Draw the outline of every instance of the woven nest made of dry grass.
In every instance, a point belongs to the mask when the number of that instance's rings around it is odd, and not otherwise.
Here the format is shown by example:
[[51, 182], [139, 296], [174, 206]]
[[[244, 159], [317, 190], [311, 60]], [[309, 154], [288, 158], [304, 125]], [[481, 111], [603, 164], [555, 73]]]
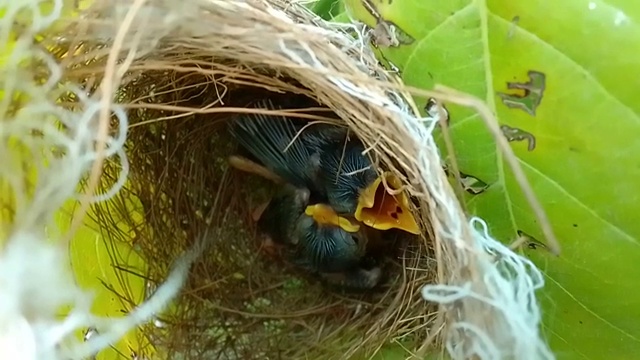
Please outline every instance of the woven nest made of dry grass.
[[[128, 116], [126, 150], [129, 172], [128, 181], [108, 205], [97, 203], [91, 211], [106, 237], [131, 244], [146, 261], [149, 269], [141, 275], [152, 285], [161, 283], [177, 257], [203, 238], [208, 247], [192, 267], [187, 282], [171, 310], [158, 316], [163, 326], [146, 325], [144, 331], [153, 344], [173, 358], [340, 358], [372, 356], [390, 341], [415, 349], [428, 338], [432, 340], [440, 327], [432, 327], [435, 308], [420, 297], [420, 287], [435, 280], [435, 266], [432, 250], [428, 190], [417, 180], [417, 145], [406, 142], [407, 133], [393, 108], [359, 99], [353, 92], [372, 94], [413, 114], [408, 96], [389, 90], [376, 81], [397, 82], [380, 68], [372, 55], [353, 37], [317, 18], [301, 6], [275, 0], [263, 1], [184, 1], [178, 4], [168, 1], [98, 1], [54, 43], [65, 69], [65, 78], [84, 85], [90, 94], [105, 92], [105, 79], [113, 78], [114, 104], [126, 110]], [[307, 119], [339, 119], [366, 143], [381, 165], [398, 170], [415, 199], [424, 235], [400, 240], [384, 267], [388, 277], [378, 290], [363, 294], [342, 293], [325, 288], [319, 281], [261, 253], [250, 211], [268, 198], [273, 186], [266, 180], [230, 169], [226, 158], [237, 150], [226, 129], [226, 121], [245, 111], [248, 103], [263, 96], [287, 97], [300, 96], [318, 104], [314, 112], [306, 108]], [[102, 170], [102, 187], [110, 187], [120, 178], [123, 166], [107, 161]], [[112, 132], [122, 125], [112, 120]], [[128, 271], [127, 264], [114, 264]]]

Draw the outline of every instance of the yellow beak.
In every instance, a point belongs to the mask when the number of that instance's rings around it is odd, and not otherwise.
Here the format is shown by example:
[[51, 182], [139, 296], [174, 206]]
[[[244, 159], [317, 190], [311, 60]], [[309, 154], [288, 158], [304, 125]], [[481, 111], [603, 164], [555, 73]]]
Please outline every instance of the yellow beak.
[[353, 223], [349, 219], [339, 216], [330, 206], [323, 204], [316, 204], [314, 205], [309, 205], [305, 210], [305, 214], [312, 217], [317, 223], [322, 224], [328, 224], [338, 226], [347, 232], [352, 233], [358, 232], [360, 228], [359, 224]]
[[408, 196], [404, 191], [398, 194], [393, 195], [387, 191], [382, 182], [383, 176], [389, 188], [395, 190], [400, 189], [402, 184], [399, 178], [388, 171], [378, 178], [367, 188], [361, 192], [355, 214], [355, 218], [366, 225], [379, 230], [387, 230], [395, 228], [417, 235], [420, 234], [420, 228], [410, 210]]

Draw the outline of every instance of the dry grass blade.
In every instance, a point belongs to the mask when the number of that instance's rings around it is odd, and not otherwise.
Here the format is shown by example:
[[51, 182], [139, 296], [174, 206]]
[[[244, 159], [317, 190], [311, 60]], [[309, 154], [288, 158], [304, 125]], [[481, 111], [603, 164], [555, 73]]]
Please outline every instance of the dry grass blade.
[[[285, 66], [277, 72], [289, 71], [289, 76], [273, 74], [277, 66], [247, 68], [245, 54], [223, 49], [225, 42], [194, 46], [187, 37], [172, 34], [163, 41], [169, 44], [132, 61], [119, 89], [118, 104], [129, 111], [127, 152], [132, 169], [128, 184], [107, 207], [97, 203], [92, 210], [113, 241], [128, 242], [128, 236], [115, 230], [124, 224], [135, 232], [134, 245], [150, 264], [146, 277], [150, 284], [160, 284], [175, 256], [188, 248], [207, 229], [212, 229], [212, 246], [207, 255], [195, 263], [176, 307], [161, 317], [164, 328], [146, 327], [148, 338], [171, 354], [195, 358], [204, 356], [250, 358], [278, 354], [294, 358], [316, 354], [372, 355], [388, 338], [421, 339], [424, 333], [417, 331], [431, 320], [430, 305], [415, 297], [419, 286], [434, 276], [428, 241], [409, 246], [403, 256], [405, 264], [389, 263], [386, 268], [391, 276], [381, 291], [366, 295], [346, 295], [329, 292], [315, 280], [293, 270], [262, 253], [256, 239], [250, 211], [267, 200], [271, 184], [257, 177], [230, 171], [227, 159], [234, 154], [235, 146], [226, 135], [225, 122], [238, 114], [252, 112], [301, 117], [316, 122], [336, 122], [337, 115], [326, 116], [328, 106], [302, 106], [294, 112], [247, 109], [245, 105], [262, 96], [292, 96], [280, 92], [292, 92], [321, 100], [333, 108], [355, 108], [348, 117], [368, 118], [372, 111], [309, 70], [301, 75]], [[77, 66], [75, 58], [67, 58], [70, 78], [81, 79], [89, 74], [99, 80], [107, 76], [103, 60]], [[119, 170], [116, 164], [107, 163], [102, 168], [104, 189], [111, 184]], [[256, 168], [234, 157], [231, 165], [256, 173]], [[251, 48], [263, 60], [278, 55]], [[225, 53], [227, 58], [212, 63], [204, 60]], [[83, 51], [92, 52], [88, 39], [84, 39]], [[121, 216], [108, 216], [115, 204]], [[279, 181], [270, 174], [259, 171], [264, 178]], [[325, 38], [312, 39], [316, 41], [326, 47]], [[86, 56], [79, 53], [78, 64]], [[125, 54], [131, 50], [125, 47], [121, 52]]]

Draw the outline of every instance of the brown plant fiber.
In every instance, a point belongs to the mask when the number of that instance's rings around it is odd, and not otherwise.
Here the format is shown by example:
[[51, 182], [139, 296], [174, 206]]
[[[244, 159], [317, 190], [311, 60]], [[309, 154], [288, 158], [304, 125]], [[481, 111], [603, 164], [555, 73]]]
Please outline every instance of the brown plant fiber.
[[[174, 260], [206, 233], [207, 248], [192, 267], [186, 285], [170, 310], [157, 316], [163, 326], [145, 325], [145, 334], [156, 347], [169, 358], [273, 358], [362, 358], [376, 354], [384, 344], [397, 343], [413, 351], [437, 345], [444, 318], [436, 322], [437, 308], [420, 297], [421, 286], [437, 281], [433, 224], [437, 211], [418, 164], [420, 144], [413, 143], [397, 112], [375, 101], [374, 96], [396, 104], [408, 114], [419, 116], [410, 97], [396, 90], [400, 82], [385, 72], [367, 49], [346, 31], [361, 28], [326, 24], [301, 6], [282, 1], [97, 1], [53, 43], [67, 79], [83, 84], [89, 92], [102, 93], [109, 54], [117, 50], [113, 103], [126, 110], [129, 123], [125, 147], [130, 171], [126, 185], [107, 203], [93, 204], [90, 213], [111, 240], [130, 243], [147, 262], [147, 270], [131, 269], [124, 263], [117, 264], [123, 271], [139, 273], [152, 287], [162, 282]], [[319, 104], [292, 115], [349, 126], [369, 147], [381, 166], [398, 171], [414, 198], [423, 232], [422, 237], [399, 237], [385, 266], [387, 277], [379, 290], [364, 294], [348, 294], [333, 291], [261, 250], [251, 212], [269, 196], [273, 183], [228, 167], [227, 158], [238, 150], [225, 129], [225, 121], [245, 111], [247, 103], [260, 96], [290, 96], [303, 94]], [[105, 160], [98, 189], [112, 187], [123, 168]], [[373, 97], [369, 102], [344, 89], [356, 86], [356, 91]], [[440, 244], [438, 259], [447, 259], [448, 249]], [[126, 35], [120, 38], [115, 34], [127, 23]], [[431, 159], [439, 169], [438, 157]]]

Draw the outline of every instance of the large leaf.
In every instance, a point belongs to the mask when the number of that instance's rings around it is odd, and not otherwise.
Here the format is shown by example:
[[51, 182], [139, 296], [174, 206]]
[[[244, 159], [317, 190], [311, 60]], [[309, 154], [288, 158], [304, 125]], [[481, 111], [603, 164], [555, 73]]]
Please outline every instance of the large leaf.
[[330, 20], [335, 16], [340, 14], [344, 11], [343, 7], [343, 3], [339, 0], [318, 0], [308, 4], [314, 13], [319, 16], [326, 20]]
[[[375, 8], [375, 16], [358, 0], [345, 0], [352, 15], [372, 26], [383, 22], [397, 27], [395, 38], [379, 41], [398, 45], [381, 49], [384, 57], [399, 68], [407, 84], [427, 89], [438, 83], [484, 98], [498, 118], [515, 152], [561, 243], [562, 253], [557, 258], [545, 250], [543, 235], [528, 204], [480, 118], [470, 109], [447, 105], [451, 116], [451, 130], [460, 171], [488, 185], [487, 189], [465, 192], [467, 209], [488, 221], [494, 236], [506, 242], [514, 240], [519, 231], [536, 239], [523, 251], [545, 272], [546, 285], [540, 297], [544, 312], [544, 332], [559, 359], [635, 359], [640, 349], [640, 222], [636, 218], [639, 213], [640, 149], [640, 103], [637, 99], [640, 86], [640, 2], [636, 0], [591, 1], [583, 0], [547, 0], [525, 1], [501, 0], [370, 0], [368, 8]], [[418, 104], [425, 104], [427, 99], [418, 99]]]

